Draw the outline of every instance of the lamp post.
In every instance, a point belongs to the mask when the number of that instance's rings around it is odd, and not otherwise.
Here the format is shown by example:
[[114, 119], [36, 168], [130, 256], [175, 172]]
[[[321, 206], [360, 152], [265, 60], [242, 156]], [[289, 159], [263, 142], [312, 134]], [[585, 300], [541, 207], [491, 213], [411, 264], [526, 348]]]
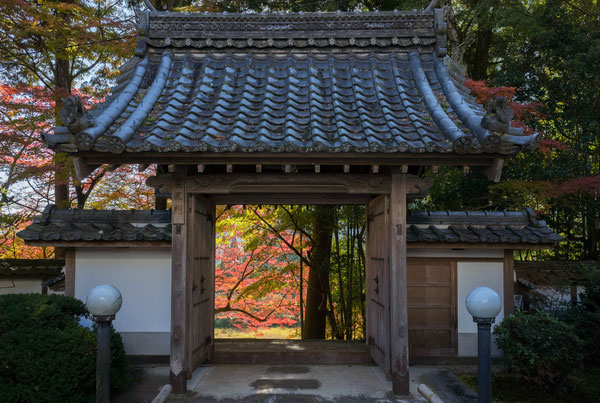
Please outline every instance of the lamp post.
[[116, 287], [109, 285], [100, 285], [91, 289], [87, 296], [86, 303], [87, 309], [92, 315], [97, 324], [97, 351], [96, 374], [96, 403], [109, 403], [110, 399], [110, 344], [111, 332], [110, 325], [116, 314], [119, 310], [122, 304], [122, 295]]
[[477, 287], [470, 291], [466, 299], [466, 306], [468, 311], [473, 317], [473, 321], [477, 323], [478, 331], [478, 399], [479, 403], [491, 403], [491, 327], [500, 311], [502, 305], [500, 296], [493, 289], [486, 287]]

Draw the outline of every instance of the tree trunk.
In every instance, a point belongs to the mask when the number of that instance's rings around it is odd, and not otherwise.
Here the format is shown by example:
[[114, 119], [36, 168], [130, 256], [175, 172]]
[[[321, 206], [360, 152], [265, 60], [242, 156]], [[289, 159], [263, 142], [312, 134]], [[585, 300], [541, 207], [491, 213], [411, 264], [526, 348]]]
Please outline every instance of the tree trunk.
[[330, 206], [316, 206], [315, 209], [313, 229], [313, 243], [311, 251], [311, 263], [308, 280], [304, 326], [303, 333], [303, 339], [324, 339], [326, 334], [326, 320], [328, 312], [327, 301], [327, 297], [329, 293], [329, 282], [330, 260], [333, 228], [334, 226], [334, 208]]
[[474, 80], [485, 80], [488, 78], [487, 74], [487, 70], [489, 63], [489, 50], [492, 37], [492, 30], [489, 28], [482, 28], [484, 27], [478, 29], [476, 35], [475, 48], [470, 67], [469, 65], [470, 77]]
[[[60, 118], [59, 112], [62, 107], [62, 99], [70, 94], [72, 83], [72, 79], [70, 75], [70, 65], [69, 60], [63, 58], [57, 57], [55, 61], [54, 79], [55, 85], [54, 91], [55, 107], [55, 114], [57, 126], [62, 125]], [[58, 152], [54, 154], [53, 163], [57, 168], [55, 172], [55, 203], [58, 208], [70, 208], [69, 195], [69, 182], [70, 176], [68, 168], [68, 162], [69, 158], [67, 154]]]

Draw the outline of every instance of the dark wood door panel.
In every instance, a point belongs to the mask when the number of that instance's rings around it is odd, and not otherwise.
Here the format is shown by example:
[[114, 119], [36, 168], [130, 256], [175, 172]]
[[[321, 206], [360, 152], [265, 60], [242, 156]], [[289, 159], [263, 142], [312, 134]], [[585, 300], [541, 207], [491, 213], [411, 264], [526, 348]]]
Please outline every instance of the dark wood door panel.
[[419, 259], [409, 259], [407, 276], [408, 288], [408, 312], [409, 346], [410, 357], [422, 357], [451, 356], [457, 354], [457, 337], [456, 262], [435, 260], [429, 261], [423, 257]]
[[390, 357], [391, 349], [389, 342], [390, 338], [389, 277], [389, 262], [388, 251], [389, 247], [387, 225], [389, 218], [386, 196], [379, 196], [371, 201], [367, 207], [367, 211], [366, 280], [365, 284], [367, 301], [367, 310], [366, 314], [367, 326], [367, 342], [371, 356], [389, 378], [390, 375], [391, 361]]

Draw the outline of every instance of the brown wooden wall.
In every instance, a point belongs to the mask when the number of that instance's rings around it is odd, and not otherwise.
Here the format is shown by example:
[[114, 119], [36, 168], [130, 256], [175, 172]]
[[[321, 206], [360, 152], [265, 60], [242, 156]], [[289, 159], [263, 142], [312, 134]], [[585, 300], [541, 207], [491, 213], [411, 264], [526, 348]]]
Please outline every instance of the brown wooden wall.
[[456, 356], [458, 352], [457, 339], [457, 260], [447, 260], [420, 258], [409, 258], [407, 262], [408, 313], [409, 347], [410, 358], [429, 357]]

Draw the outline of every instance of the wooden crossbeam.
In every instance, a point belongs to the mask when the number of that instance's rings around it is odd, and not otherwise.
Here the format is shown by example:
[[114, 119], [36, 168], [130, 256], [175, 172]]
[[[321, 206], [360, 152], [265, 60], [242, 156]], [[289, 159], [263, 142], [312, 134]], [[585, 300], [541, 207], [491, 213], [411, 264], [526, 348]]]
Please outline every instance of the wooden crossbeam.
[[[293, 193], [366, 194], [384, 194], [390, 192], [390, 177], [377, 174], [368, 174], [340, 173], [336, 174], [324, 173], [296, 173], [287, 174], [267, 173], [200, 174], [185, 177], [187, 192], [209, 194], [264, 193]], [[427, 189], [431, 186], [431, 181], [412, 175], [407, 175], [407, 193], [412, 194], [426, 194]], [[149, 178], [146, 182], [149, 186], [156, 188], [165, 193], [170, 193], [172, 185], [172, 174], [167, 174]]]

